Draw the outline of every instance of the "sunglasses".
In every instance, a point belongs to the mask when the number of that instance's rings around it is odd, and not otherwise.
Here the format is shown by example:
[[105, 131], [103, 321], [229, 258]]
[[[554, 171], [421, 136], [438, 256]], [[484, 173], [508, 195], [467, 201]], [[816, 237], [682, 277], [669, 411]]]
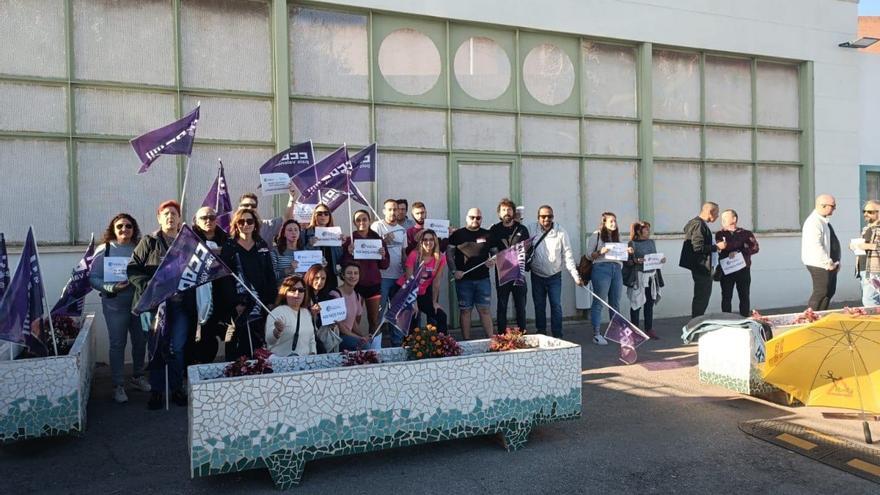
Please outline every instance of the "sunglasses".
[[217, 217], [216, 215], [203, 215], [205, 216], [200, 216], [199, 219], [203, 221], [215, 221]]
[[320, 216], [329, 216], [330, 212], [325, 210], [321, 210], [319, 211], [315, 211], [315, 215]]
[[879, 210], [863, 210], [863, 213], [868, 214], [868, 213], [873, 214], [879, 213], [878, 212]]
[[548, 215], [539, 215], [539, 218], [544, 219], [553, 219], [554, 217], [554, 215], [552, 214]]
[[299, 287], [293, 287], [288, 290], [288, 293], [300, 293], [304, 294], [306, 292], [305, 288]]
[[836, 209], [836, 204], [823, 204], [820, 206], [825, 207], [831, 207], [832, 209]]
[[476, 220], [481, 220], [482, 218], [482, 216], [468, 216], [469, 219]]
[[254, 225], [256, 221], [252, 218], [248, 218], [246, 219], [242, 218], [237, 221], [237, 225], [239, 226], [248, 225]]
[[118, 230], [129, 230], [133, 229], [133, 225], [128, 223], [124, 224], [119, 224], [115, 225], [115, 229]]
[[242, 203], [238, 206], [240, 206], [240, 208], [251, 209], [257, 208], [257, 204], [255, 203]]

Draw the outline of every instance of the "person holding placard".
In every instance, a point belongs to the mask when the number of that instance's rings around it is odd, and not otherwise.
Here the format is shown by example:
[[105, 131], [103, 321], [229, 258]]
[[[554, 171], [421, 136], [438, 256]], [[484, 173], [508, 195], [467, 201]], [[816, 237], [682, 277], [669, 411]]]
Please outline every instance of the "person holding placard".
[[144, 367], [146, 343], [146, 335], [141, 327], [140, 318], [131, 314], [134, 291], [127, 277], [127, 266], [136, 245], [140, 240], [140, 229], [135, 219], [127, 213], [118, 213], [110, 222], [103, 235], [103, 244], [94, 258], [89, 275], [90, 285], [99, 293], [102, 303], [102, 308], [108, 332], [109, 346], [109, 359], [113, 389], [113, 400], [118, 403], [124, 403], [128, 401], [125, 389], [124, 372], [124, 357], [127, 340], [131, 338], [131, 355], [133, 366], [133, 374], [128, 383], [130, 387], [148, 393], [151, 389], [148, 379], [144, 375]]
[[[593, 263], [591, 278], [593, 296], [600, 298], [616, 311], [619, 311], [619, 301], [623, 286], [621, 256], [626, 257], [633, 252], [633, 248], [621, 244], [616, 214], [607, 211], [602, 213], [599, 229], [593, 232], [588, 239], [587, 248]], [[593, 332], [593, 343], [599, 345], [607, 345], [607, 341], [601, 333], [601, 322], [604, 305], [594, 302], [591, 307], [591, 321]], [[614, 315], [609, 308], [609, 318]]]
[[[213, 309], [209, 318], [200, 328], [200, 338], [196, 341], [189, 342], [188, 346], [192, 350], [186, 360], [187, 364], [198, 363], [213, 363], [219, 349], [218, 337], [221, 341], [225, 335], [226, 325], [222, 323], [221, 314], [218, 304], [222, 297], [221, 291], [222, 283], [216, 281], [211, 283], [211, 289]], [[194, 218], [193, 232], [216, 254], [220, 253], [221, 248], [227, 241], [229, 237], [227, 233], [217, 225], [217, 215], [213, 208], [206, 206], [199, 209]]]
[[716, 202], [705, 202], [701, 207], [700, 214], [687, 222], [683, 229], [684, 237], [678, 266], [690, 270], [694, 284], [691, 317], [695, 318], [704, 314], [708, 306], [712, 291], [713, 277], [718, 252], [726, 248], [724, 241], [712, 243], [713, 236], [708, 224], [717, 221], [719, 208]]
[[348, 261], [343, 265], [342, 274], [342, 284], [334, 291], [346, 300], [346, 318], [337, 322], [337, 326], [342, 340], [340, 344], [340, 351], [354, 351], [366, 348], [370, 345], [369, 330], [363, 331], [360, 327], [361, 318], [363, 313], [363, 300], [356, 290], [360, 276], [360, 268], [358, 262]]
[[316, 337], [305, 283], [300, 276], [290, 276], [283, 280], [278, 290], [275, 308], [270, 313], [272, 317], [265, 320], [265, 340], [269, 351], [274, 355], [285, 357], [293, 355], [301, 356], [316, 354]]
[[[529, 238], [529, 230], [516, 219], [516, 204], [508, 198], [502, 198], [497, 207], [497, 213], [500, 221], [490, 227], [490, 235], [491, 251], [495, 254]], [[497, 299], [496, 316], [496, 333], [501, 334], [507, 329], [507, 311], [510, 298], [513, 298], [517, 327], [524, 330], [526, 326], [526, 310], [527, 288], [525, 284], [519, 285], [511, 282], [500, 286], [497, 267], [495, 273], [495, 283]]]
[[[751, 315], [750, 300], [750, 275], [751, 257], [759, 251], [758, 242], [751, 231], [738, 227], [738, 216], [736, 211], [728, 208], [721, 213], [722, 230], [715, 233], [716, 242], [724, 241], [726, 247], [719, 252], [719, 258], [720, 266], [716, 273], [716, 279], [720, 280], [722, 295], [721, 306], [723, 312], [731, 312], [733, 292], [735, 286], [739, 303], [739, 314], [744, 317]], [[733, 257], [741, 257], [743, 261], [734, 265], [727, 262]]]
[[407, 273], [397, 280], [397, 285], [401, 287], [410, 279], [417, 268], [423, 264], [426, 268], [418, 289], [417, 306], [419, 311], [425, 314], [428, 324], [434, 324], [440, 333], [446, 334], [448, 330], [447, 315], [439, 304], [440, 284], [443, 279], [443, 274], [446, 263], [446, 254], [439, 251], [439, 239], [433, 230], [427, 229], [422, 232], [420, 237], [419, 248], [409, 254], [405, 266]]
[[302, 245], [307, 249], [320, 249], [323, 254], [325, 267], [327, 271], [327, 287], [332, 290], [338, 286], [338, 282], [339, 270], [342, 259], [343, 251], [341, 246], [314, 246], [317, 241], [315, 234], [315, 227], [334, 227], [334, 222], [331, 211], [326, 204], [320, 203], [315, 206], [310, 222], [302, 233]]
[[[354, 230], [351, 237], [342, 246], [343, 253], [342, 260], [343, 264], [350, 261], [356, 261], [360, 268], [359, 281], [355, 289], [366, 303], [367, 314], [370, 330], [374, 331], [378, 328], [380, 315], [380, 304], [382, 296], [382, 271], [390, 266], [391, 260], [385, 242], [381, 236], [370, 229], [370, 213], [362, 209], [356, 211], [353, 216]], [[373, 240], [382, 244], [378, 252], [382, 259], [361, 259], [355, 254], [354, 245], [356, 240]]]
[[[261, 223], [255, 209], [239, 209], [234, 213], [231, 223], [230, 238], [221, 250], [221, 260], [242, 279], [267, 307], [274, 303], [278, 292], [269, 246], [261, 236]], [[235, 330], [226, 344], [226, 359], [235, 359], [243, 355], [251, 356], [254, 349], [261, 347], [263, 343], [263, 335], [259, 330], [263, 327], [266, 316], [261, 306], [256, 303], [246, 289], [231, 277], [223, 279], [224, 294], [222, 307], [229, 311], [224, 321], [233, 320]]]
[[[334, 290], [330, 290], [326, 286], [327, 274], [325, 268], [318, 263], [308, 268], [303, 277], [307, 290], [307, 297], [312, 303], [311, 312], [317, 339], [317, 354], [338, 352], [338, 332], [332, 324], [325, 326], [321, 319], [321, 308], [319, 303], [342, 296]], [[334, 333], [335, 337], [328, 335]]]
[[295, 257], [295, 252], [301, 249], [301, 229], [298, 223], [293, 218], [285, 221], [274, 241], [275, 245], [271, 252], [271, 257], [276, 279], [280, 281], [287, 277], [295, 274], [299, 271], [298, 263]]
[[856, 272], [856, 277], [860, 279], [862, 292], [862, 305], [866, 307], [873, 307], [880, 306], [880, 290], [873, 284], [880, 276], [880, 250], [877, 245], [880, 241], [880, 201], [870, 200], [864, 204], [863, 213], [865, 224], [860, 237], [852, 240], [849, 248], [857, 255]]
[[[630, 259], [624, 267], [624, 272], [631, 270], [631, 275], [624, 278], [624, 283], [627, 287], [627, 294], [630, 304], [630, 321], [638, 327], [640, 311], [644, 314], [644, 331], [651, 339], [660, 340], [653, 329], [653, 308], [659, 301], [661, 297], [661, 289], [664, 285], [660, 269], [647, 268], [646, 259], [652, 255], [658, 255], [654, 240], [650, 239], [651, 225], [648, 221], [637, 221], [631, 225], [629, 247], [633, 250]], [[666, 257], [661, 257], [660, 263], [666, 263]]]

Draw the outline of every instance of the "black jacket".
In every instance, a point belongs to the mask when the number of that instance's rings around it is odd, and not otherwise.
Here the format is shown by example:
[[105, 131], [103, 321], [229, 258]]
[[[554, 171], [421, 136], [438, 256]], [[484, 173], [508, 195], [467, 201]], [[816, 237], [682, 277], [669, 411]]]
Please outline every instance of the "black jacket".
[[[225, 264], [251, 286], [265, 305], [270, 308], [274, 305], [277, 294], [276, 279], [268, 244], [260, 238], [255, 238], [255, 243], [249, 252], [239, 245], [236, 239], [230, 237], [222, 247], [220, 257]], [[221, 282], [222, 304], [226, 313], [224, 320], [233, 315], [235, 306], [239, 304], [245, 305], [249, 312], [255, 303], [250, 295], [238, 289], [236, 280], [232, 277], [225, 277], [217, 281]]]
[[717, 247], [712, 240], [712, 233], [705, 221], [698, 216], [689, 221], [684, 227], [683, 231], [685, 237], [680, 255], [679, 266], [692, 271], [696, 269], [711, 274], [712, 270], [711, 261], [711, 253], [717, 251]]
[[[134, 289], [132, 307], [136, 306], [151, 279], [164, 258], [172, 242], [160, 236], [160, 230], [143, 236], [133, 251], [132, 258], [128, 265], [127, 270], [128, 279]], [[182, 294], [187, 313], [194, 316], [196, 312], [195, 290], [186, 290]]]

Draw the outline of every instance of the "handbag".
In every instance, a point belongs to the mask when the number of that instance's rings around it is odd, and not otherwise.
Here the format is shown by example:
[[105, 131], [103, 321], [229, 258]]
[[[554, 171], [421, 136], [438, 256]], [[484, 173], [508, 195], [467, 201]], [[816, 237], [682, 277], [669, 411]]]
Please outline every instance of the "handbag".
[[331, 353], [337, 352], [338, 348], [342, 341], [341, 337], [338, 333], [334, 326], [321, 326], [316, 333], [316, 337], [323, 345], [326, 352]]
[[[577, 270], [580, 278], [585, 283], [591, 279], [591, 274], [593, 266], [593, 261], [591, 257], [584, 254], [581, 258], [577, 266]], [[598, 249], [599, 239], [599, 235], [597, 232], [597, 240], [596, 249], [592, 252], [594, 252]]]

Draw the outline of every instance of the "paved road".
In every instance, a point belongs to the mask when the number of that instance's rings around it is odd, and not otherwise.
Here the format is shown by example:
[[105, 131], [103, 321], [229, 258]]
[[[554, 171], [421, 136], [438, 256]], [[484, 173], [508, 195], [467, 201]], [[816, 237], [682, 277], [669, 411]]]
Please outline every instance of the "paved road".
[[[583, 345], [583, 419], [537, 427], [524, 450], [507, 454], [493, 438], [474, 438], [308, 463], [302, 485], [292, 491], [311, 494], [398, 493], [442, 493], [446, 495], [478, 493], [767, 493], [878, 494], [878, 485], [743, 434], [736, 425], [745, 420], [779, 418], [796, 421], [858, 441], [862, 433], [857, 422], [824, 422], [815, 410], [786, 408], [697, 383], [696, 346], [681, 346], [677, 337], [684, 319], [669, 319], [656, 325], [662, 340], [641, 346], [639, 365], [621, 366], [614, 346], [598, 347], [590, 344], [583, 324], [566, 326], [567, 337]], [[177, 407], [166, 413], [145, 410], [146, 394], [131, 393], [131, 403], [119, 406], [111, 402], [106, 369], [98, 371], [90, 403], [88, 432], [81, 438], [49, 439], [0, 448], [0, 482], [5, 493], [163, 493], [225, 494], [230, 493], [276, 493], [265, 469], [190, 481], [188, 470], [186, 409]], [[874, 427], [875, 437], [880, 437], [880, 428]]]

